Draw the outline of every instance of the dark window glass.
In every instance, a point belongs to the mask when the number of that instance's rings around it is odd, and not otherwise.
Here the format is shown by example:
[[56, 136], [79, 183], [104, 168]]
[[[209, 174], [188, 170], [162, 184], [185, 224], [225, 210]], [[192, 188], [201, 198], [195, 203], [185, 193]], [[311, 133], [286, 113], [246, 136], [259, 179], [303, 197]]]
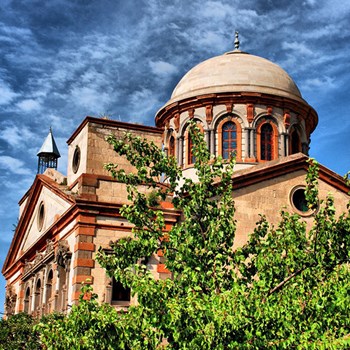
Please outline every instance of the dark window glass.
[[264, 124], [261, 128], [261, 159], [264, 160], [272, 160], [273, 158], [273, 129], [271, 125], [269, 124]]
[[237, 128], [235, 123], [231, 122], [227, 122], [223, 125], [222, 130], [222, 157], [225, 159], [229, 159], [232, 155], [232, 153], [237, 151]]
[[76, 146], [73, 157], [72, 163], [72, 167], [73, 173], [77, 173], [80, 163], [81, 154], [80, 149], [78, 146]]
[[294, 130], [291, 136], [291, 154], [297, 153], [301, 151], [301, 145], [299, 135], [297, 131], [295, 130]]
[[174, 158], [175, 154], [175, 139], [172, 135], [169, 140], [169, 156], [173, 156]]
[[305, 213], [306, 212], [309, 210], [305, 195], [305, 189], [298, 189], [293, 193], [292, 198], [293, 204], [297, 210], [298, 210]]
[[112, 287], [112, 301], [130, 301], [130, 288], [124, 288], [122, 284], [118, 281], [117, 282], [113, 276]]

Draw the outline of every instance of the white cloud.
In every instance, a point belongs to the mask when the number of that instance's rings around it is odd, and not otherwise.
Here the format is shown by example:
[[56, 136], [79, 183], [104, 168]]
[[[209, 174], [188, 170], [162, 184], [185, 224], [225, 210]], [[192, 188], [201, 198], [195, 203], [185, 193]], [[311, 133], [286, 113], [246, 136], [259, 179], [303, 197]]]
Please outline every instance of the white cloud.
[[41, 108], [40, 102], [38, 100], [30, 99], [26, 99], [21, 101], [16, 105], [24, 112], [29, 112], [33, 111], [38, 110]]
[[13, 91], [7, 83], [2, 80], [0, 80], [0, 105], [6, 105], [10, 103], [14, 99], [19, 95]]
[[178, 69], [173, 65], [167, 62], [163, 61], [159, 60], [161, 61], [152, 61], [149, 63], [152, 71], [155, 74], [161, 77], [165, 77], [169, 79], [170, 75], [177, 73]]
[[108, 107], [112, 100], [113, 96], [112, 96], [101, 88], [96, 89], [92, 87], [84, 86], [77, 86], [72, 89], [71, 94], [71, 99], [73, 103], [86, 109], [86, 114], [95, 113], [99, 113], [108, 109]]
[[[136, 122], [143, 123], [149, 121], [151, 115], [150, 114], [153, 110], [155, 106], [161, 106], [160, 102], [155, 95], [152, 90], [146, 88], [139, 91], [136, 91], [131, 95], [130, 100], [131, 108], [130, 113], [128, 116], [130, 122]], [[143, 106], [140, 108], [141, 104]]]
[[29, 169], [24, 166], [24, 162], [22, 160], [18, 159], [8, 156], [3, 155], [1, 156], [0, 157], [0, 168], [1, 168], [13, 174], [20, 175], [30, 175], [34, 173]]
[[37, 135], [32, 132], [28, 127], [24, 125], [20, 128], [11, 122], [7, 125], [3, 125], [0, 129], [0, 139], [4, 140], [10, 145], [15, 148], [27, 148], [27, 145], [31, 144], [33, 140], [37, 140]]
[[304, 43], [296, 42], [283, 42], [282, 44], [282, 48], [285, 49], [289, 50], [293, 50], [295, 55], [297, 56], [300, 55], [304, 55], [309, 56], [313, 55], [313, 51], [307, 47], [308, 46]]
[[317, 89], [322, 91], [325, 92], [330, 89], [336, 87], [335, 83], [334, 78], [333, 78], [325, 76], [321, 77], [311, 78], [304, 80], [303, 85], [303, 89], [314, 90], [312, 89]]
[[210, 18], [210, 20], [219, 20], [224, 18], [227, 16], [231, 15], [233, 11], [233, 9], [230, 5], [222, 3], [223, 2], [217, 1], [207, 1], [201, 5], [201, 11], [199, 12], [199, 16], [202, 16]]

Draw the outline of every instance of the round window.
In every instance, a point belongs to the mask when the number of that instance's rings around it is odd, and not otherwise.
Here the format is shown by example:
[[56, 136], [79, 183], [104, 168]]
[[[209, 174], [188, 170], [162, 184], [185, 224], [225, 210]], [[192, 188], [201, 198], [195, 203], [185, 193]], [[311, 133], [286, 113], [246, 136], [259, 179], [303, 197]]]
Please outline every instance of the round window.
[[74, 173], [77, 173], [80, 163], [80, 155], [81, 157], [80, 148], [77, 146], [76, 146], [73, 157], [72, 162], [72, 169]]
[[38, 230], [41, 231], [43, 227], [45, 216], [45, 207], [43, 202], [41, 202], [41, 203], [38, 210], [38, 218], [37, 220]]
[[294, 210], [299, 214], [303, 216], [307, 216], [311, 215], [316, 211], [314, 210], [313, 210], [308, 207], [308, 203], [306, 199], [305, 192], [305, 186], [298, 186], [294, 188], [293, 188], [291, 192], [290, 197], [291, 204]]

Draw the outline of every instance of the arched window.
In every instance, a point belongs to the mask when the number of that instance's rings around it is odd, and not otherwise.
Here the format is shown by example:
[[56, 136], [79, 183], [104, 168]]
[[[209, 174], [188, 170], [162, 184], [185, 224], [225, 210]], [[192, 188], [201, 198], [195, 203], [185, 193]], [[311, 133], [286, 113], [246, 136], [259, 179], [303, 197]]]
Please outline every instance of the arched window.
[[171, 135], [169, 139], [168, 154], [170, 156], [176, 157], [175, 156], [175, 139], [173, 135]]
[[274, 135], [272, 126], [268, 122], [261, 127], [261, 137], [260, 144], [261, 156], [261, 160], [272, 160], [273, 158], [274, 142], [273, 137]]
[[236, 124], [231, 121], [228, 121], [223, 125], [222, 130], [222, 157], [225, 159], [229, 159], [232, 155], [232, 154], [237, 152], [237, 129]]
[[41, 302], [41, 280], [39, 279], [36, 284], [35, 292], [34, 307], [36, 311], [39, 306], [40, 306]]
[[193, 153], [193, 142], [191, 137], [188, 133], [188, 141], [187, 154], [188, 158], [187, 160], [188, 164], [192, 164], [195, 163], [195, 157]]
[[27, 287], [25, 294], [24, 303], [24, 311], [25, 313], [29, 313], [30, 307], [30, 287]]
[[257, 128], [257, 155], [258, 161], [269, 161], [278, 158], [278, 130], [276, 125], [272, 121], [268, 120], [260, 124]]
[[46, 287], [46, 291], [45, 306], [47, 310], [47, 312], [48, 314], [51, 310], [50, 304], [50, 300], [52, 296], [53, 275], [53, 271], [51, 269], [50, 271], [47, 278]]
[[[190, 165], [195, 163], [195, 157], [193, 153], [193, 142], [190, 136], [189, 130], [187, 129], [186, 131], [185, 138], [187, 145], [186, 149], [187, 157], [187, 165]], [[202, 124], [199, 123], [201, 122], [197, 122], [197, 126], [199, 129], [202, 134], [203, 132], [203, 128]]]
[[238, 117], [231, 115], [227, 115], [220, 120], [215, 129], [216, 129], [218, 139], [217, 140], [218, 149], [217, 153], [215, 152], [218, 156], [221, 155], [225, 159], [229, 159], [234, 154], [237, 161], [242, 161], [242, 132], [240, 123], [238, 121]]
[[293, 130], [292, 134], [291, 132], [290, 150], [290, 154], [294, 154], [302, 151], [300, 139], [298, 132], [295, 130]]

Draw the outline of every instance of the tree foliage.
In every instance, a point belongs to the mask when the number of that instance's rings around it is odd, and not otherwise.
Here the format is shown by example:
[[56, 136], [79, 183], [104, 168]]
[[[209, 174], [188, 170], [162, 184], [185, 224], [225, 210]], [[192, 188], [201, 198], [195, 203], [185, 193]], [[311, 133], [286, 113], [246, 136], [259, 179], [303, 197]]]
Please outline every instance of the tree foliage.
[[38, 334], [33, 328], [37, 321], [31, 316], [25, 313], [19, 313], [11, 316], [6, 319], [0, 319], [0, 349], [9, 350], [32, 349], [42, 349]]
[[[350, 347], [349, 293], [350, 220], [349, 211], [337, 217], [331, 195], [324, 201], [318, 200], [317, 183], [317, 162], [311, 161], [307, 180], [308, 186], [306, 194], [311, 209], [320, 208], [315, 214], [313, 227], [309, 232], [299, 216], [282, 210], [280, 223], [274, 227], [262, 215], [246, 245], [233, 250], [235, 235], [234, 202], [232, 196], [232, 179], [234, 160], [226, 163], [220, 158], [211, 158], [201, 134], [195, 124], [191, 122], [190, 133], [194, 146], [195, 166], [198, 180], [183, 179], [174, 158], [169, 158], [154, 144], [128, 134], [121, 141], [110, 135], [108, 140], [118, 154], [126, 157], [137, 170], [137, 174], [127, 174], [115, 164], [106, 165], [114, 177], [128, 185], [128, 198], [133, 204], [123, 206], [122, 213], [133, 225], [133, 238], [120, 239], [112, 244], [113, 254], [106, 254], [101, 248], [98, 258], [99, 263], [137, 297], [137, 304], [129, 307], [128, 312], [118, 313], [106, 305], [99, 306], [94, 297], [80, 302], [65, 319], [40, 325], [44, 344], [55, 344], [55, 349], [243, 349], [346, 349]], [[167, 267], [172, 273], [172, 279], [156, 280], [147, 267], [150, 257], [159, 250], [163, 250]], [[170, 198], [176, 209], [182, 211], [182, 219], [166, 233], [163, 212], [153, 203]], [[151, 197], [138, 188], [145, 185], [153, 189]], [[167, 186], [157, 186], [161, 176], [167, 178]]]

